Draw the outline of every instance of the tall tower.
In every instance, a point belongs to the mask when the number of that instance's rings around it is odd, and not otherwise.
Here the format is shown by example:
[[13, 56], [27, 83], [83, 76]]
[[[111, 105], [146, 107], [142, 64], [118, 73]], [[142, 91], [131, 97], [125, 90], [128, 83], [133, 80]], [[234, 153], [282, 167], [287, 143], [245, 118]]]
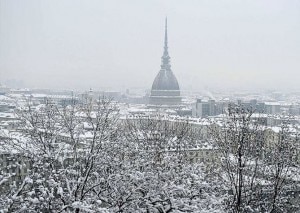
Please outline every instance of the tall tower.
[[170, 57], [168, 51], [168, 44], [167, 23], [167, 19], [166, 17], [165, 23], [165, 27], [164, 48], [163, 55], [161, 58], [161, 66], [160, 70], [155, 78], [153, 83], [152, 86], [151, 93], [149, 101], [149, 105], [158, 107], [161, 106], [167, 106], [165, 107], [171, 106], [176, 107], [174, 106], [179, 106], [181, 103], [180, 88], [177, 80], [171, 69], [170, 61]]

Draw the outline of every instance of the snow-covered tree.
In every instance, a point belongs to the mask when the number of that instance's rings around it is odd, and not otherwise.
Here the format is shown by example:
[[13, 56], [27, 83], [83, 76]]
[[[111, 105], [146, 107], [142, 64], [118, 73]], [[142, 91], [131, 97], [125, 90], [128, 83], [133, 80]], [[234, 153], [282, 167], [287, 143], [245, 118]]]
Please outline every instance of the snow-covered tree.
[[[280, 131], [273, 133], [252, 119], [252, 112], [238, 106], [229, 108], [226, 118], [221, 122], [212, 123], [210, 130], [211, 138], [203, 137], [201, 128], [197, 128], [187, 119], [173, 119], [160, 115], [148, 117], [133, 117], [121, 120], [117, 106], [112, 100], [102, 98], [95, 100], [88, 98], [80, 103], [75, 99], [63, 105], [54, 104], [51, 100], [47, 100], [43, 105], [33, 106], [30, 102], [16, 111], [19, 119], [17, 131], [12, 134], [1, 135], [0, 147], [8, 157], [15, 160], [9, 164], [14, 170], [1, 164], [0, 184], [1, 188], [0, 203], [2, 212], [226, 212], [274, 212], [297, 209], [299, 207], [290, 205], [288, 197], [298, 184], [295, 174], [298, 164], [295, 160], [298, 141], [297, 131], [291, 132], [290, 125], [283, 125]], [[211, 141], [220, 160], [209, 166], [194, 159], [192, 154], [208, 141]]]
[[104, 99], [99, 99], [98, 101], [89, 103], [79, 104], [74, 100], [71, 104], [63, 106], [56, 105], [49, 101], [35, 109], [30, 103], [17, 112], [20, 120], [19, 127], [20, 137], [7, 139], [5, 144], [22, 156], [26, 156], [29, 166], [25, 182], [14, 197], [16, 201], [8, 206], [7, 211], [46, 211], [50, 212], [69, 211], [75, 211], [75, 212], [95, 210], [96, 211], [103, 210], [101, 204], [100, 193], [103, 180], [116, 160], [107, 154], [106, 148], [112, 146], [116, 129], [116, 121], [118, 117], [118, 111], [115, 106], [110, 100]]
[[184, 121], [171, 121], [160, 115], [153, 117], [143, 117], [126, 120], [125, 131], [127, 140], [135, 146], [130, 149], [129, 154], [130, 161], [134, 164], [133, 170], [138, 172], [142, 178], [138, 186], [141, 192], [140, 197], [139, 212], [215, 212], [222, 211], [220, 197], [216, 195], [211, 182], [209, 176], [205, 171], [205, 167], [201, 162], [192, 163], [190, 157], [190, 151], [197, 147], [197, 143], [202, 143], [199, 140], [199, 131], [195, 131], [188, 119]]
[[228, 109], [227, 116], [221, 121], [213, 122], [211, 129], [212, 142], [216, 144], [221, 161], [221, 165], [219, 168], [219, 174], [225, 184], [222, 190], [226, 192], [227, 196], [226, 203], [228, 210], [232, 212], [278, 212], [280, 210], [284, 212], [288, 211], [289, 206], [288, 201], [288, 194], [284, 190], [288, 183], [288, 175], [291, 175], [293, 163], [294, 155], [292, 148], [297, 143], [297, 139], [292, 137], [286, 127], [282, 128], [277, 137], [267, 140], [266, 136], [269, 131], [252, 117], [254, 111], [245, 108], [239, 105], [231, 105]]

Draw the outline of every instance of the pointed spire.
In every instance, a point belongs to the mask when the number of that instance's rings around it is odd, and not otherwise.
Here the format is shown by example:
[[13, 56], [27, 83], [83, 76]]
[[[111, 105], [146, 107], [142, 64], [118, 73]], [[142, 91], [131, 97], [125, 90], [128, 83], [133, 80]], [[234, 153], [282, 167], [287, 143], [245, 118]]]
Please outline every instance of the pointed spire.
[[167, 28], [167, 18], [166, 16], [165, 23], [165, 35], [164, 46], [164, 50], [167, 51], [168, 49], [168, 43]]
[[167, 26], [167, 18], [166, 16], [165, 23], [165, 31], [164, 46], [164, 50], [162, 58], [162, 63], [161, 68], [165, 70], [170, 70], [171, 65], [170, 64], [170, 59], [168, 51], [168, 43]]

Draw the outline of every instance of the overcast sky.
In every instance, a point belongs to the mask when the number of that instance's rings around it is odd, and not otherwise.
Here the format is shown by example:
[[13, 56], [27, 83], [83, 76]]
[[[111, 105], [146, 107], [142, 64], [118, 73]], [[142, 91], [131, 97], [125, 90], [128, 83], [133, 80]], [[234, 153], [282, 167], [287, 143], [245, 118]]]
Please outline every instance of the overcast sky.
[[52, 88], [87, 89], [91, 87], [96, 89], [105, 87], [114, 89], [140, 87], [151, 88], [153, 80], [160, 68], [160, 58], [163, 52], [164, 20], [168, 15], [169, 47], [172, 69], [183, 89], [200, 90], [204, 88], [235, 88], [245, 89], [249, 88], [280, 89], [300, 89], [300, 0], [171, 0], [88, 0], [0, 0], [0, 83], [10, 79], [23, 80], [28, 87], [47, 87]]

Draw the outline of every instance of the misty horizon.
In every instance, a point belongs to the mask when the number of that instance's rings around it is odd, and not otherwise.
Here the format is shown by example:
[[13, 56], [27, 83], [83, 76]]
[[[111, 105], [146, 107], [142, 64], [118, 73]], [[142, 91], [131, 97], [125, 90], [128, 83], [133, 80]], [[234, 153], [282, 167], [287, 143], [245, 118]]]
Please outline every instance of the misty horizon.
[[91, 1], [87, 2], [66, 0], [62, 1], [0, 1], [0, 84], [14, 80], [22, 82], [27, 87], [74, 89], [105, 88], [118, 89], [135, 88], [150, 89], [153, 81], [160, 68], [160, 62], [163, 51], [164, 27], [164, 18], [168, 16], [169, 49], [172, 69], [178, 80], [181, 89], [195, 91], [204, 89], [277, 90], [300, 90], [299, 82], [300, 54], [300, 2], [296, 1], [233, 1], [190, 1], [186, 2], [174, 1], [111, 1]]

